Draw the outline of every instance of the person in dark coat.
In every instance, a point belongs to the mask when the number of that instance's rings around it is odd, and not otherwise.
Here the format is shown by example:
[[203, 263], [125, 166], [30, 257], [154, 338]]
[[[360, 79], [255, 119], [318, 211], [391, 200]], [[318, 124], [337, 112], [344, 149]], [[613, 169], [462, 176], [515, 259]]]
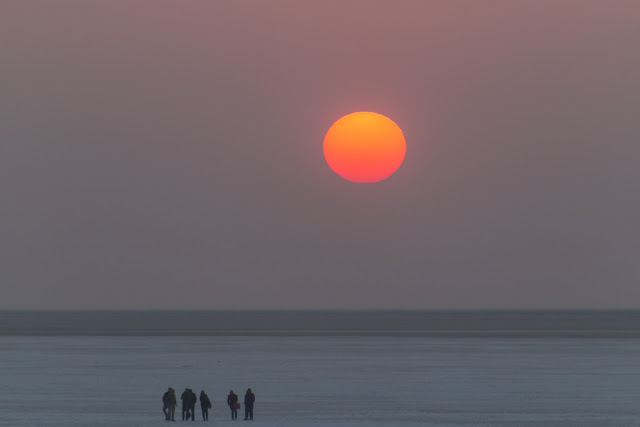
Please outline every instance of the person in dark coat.
[[253, 410], [255, 399], [255, 395], [252, 393], [251, 388], [248, 388], [245, 395], [244, 400], [245, 412], [245, 416], [244, 420], [253, 420]]
[[185, 388], [184, 392], [181, 394], [182, 406], [182, 420], [188, 420], [190, 417], [190, 412], [189, 412], [191, 396], [190, 398], [190, 389], [186, 388]]
[[236, 405], [238, 402], [238, 396], [232, 391], [234, 390], [230, 390], [227, 400], [227, 402], [231, 410], [231, 414], [232, 420], [236, 420], [237, 418], [237, 410]]
[[175, 410], [177, 402], [175, 394], [175, 390], [173, 388], [169, 388], [169, 392], [167, 400], [168, 412], [167, 420], [175, 421]]
[[202, 412], [203, 420], [208, 420], [208, 409], [212, 407], [210, 400], [204, 390], [202, 390], [200, 394], [200, 401]]
[[[189, 413], [190, 411], [192, 421], [195, 421], [195, 408], [197, 400], [198, 400], [196, 395], [190, 388], [189, 390], [190, 395], [189, 402]], [[187, 420], [189, 419], [187, 416]]]
[[164, 393], [162, 398], [163, 406], [163, 412], [165, 416], [165, 420], [170, 420], [168, 409], [169, 408], [168, 403], [168, 397], [171, 389], [169, 386], [169, 389]]

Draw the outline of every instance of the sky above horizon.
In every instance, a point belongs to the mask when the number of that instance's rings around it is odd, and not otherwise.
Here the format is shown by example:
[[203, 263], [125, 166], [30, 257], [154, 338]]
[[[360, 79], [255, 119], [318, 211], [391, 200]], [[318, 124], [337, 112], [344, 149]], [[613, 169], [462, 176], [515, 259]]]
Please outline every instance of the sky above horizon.
[[[0, 309], [103, 309], [534, 308], [640, 308], [640, 1], [311, 1], [179, 2], [165, 1], [8, 1], [0, 3]], [[321, 151], [324, 134], [335, 120], [354, 111], [374, 111], [394, 119], [406, 135], [407, 153], [402, 167], [387, 180], [374, 184], [355, 184], [342, 179], [328, 168]]]

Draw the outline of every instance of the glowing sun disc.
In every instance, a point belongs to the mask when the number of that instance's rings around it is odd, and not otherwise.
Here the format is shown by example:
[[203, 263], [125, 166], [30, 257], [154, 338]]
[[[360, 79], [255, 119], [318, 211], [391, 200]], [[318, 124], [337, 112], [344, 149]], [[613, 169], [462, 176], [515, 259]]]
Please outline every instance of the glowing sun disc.
[[323, 141], [324, 156], [331, 169], [342, 177], [352, 182], [365, 183], [377, 182], [386, 179], [396, 171], [403, 162], [406, 152], [406, 143], [403, 132], [395, 122], [383, 115], [372, 112], [355, 112], [342, 117], [335, 122], [328, 130]]

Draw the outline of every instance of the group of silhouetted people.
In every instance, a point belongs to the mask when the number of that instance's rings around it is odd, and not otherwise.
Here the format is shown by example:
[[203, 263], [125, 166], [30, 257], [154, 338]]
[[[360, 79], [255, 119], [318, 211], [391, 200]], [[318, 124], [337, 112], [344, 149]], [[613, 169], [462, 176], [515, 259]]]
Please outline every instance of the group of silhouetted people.
[[[182, 420], [190, 420], [195, 421], [195, 408], [198, 398], [194, 392], [189, 388], [186, 387], [180, 398], [182, 401]], [[170, 386], [163, 396], [163, 412], [167, 421], [175, 421], [175, 410], [177, 403], [175, 392]], [[245, 416], [244, 420], [253, 420], [253, 409], [255, 400], [255, 396], [249, 387], [246, 392], [244, 399], [245, 412]], [[237, 395], [231, 389], [227, 398], [227, 403], [231, 411], [231, 416], [232, 420], [237, 420], [237, 411], [241, 406]], [[208, 410], [212, 407], [211, 402], [204, 390], [202, 390], [199, 397], [203, 420], [208, 420]]]

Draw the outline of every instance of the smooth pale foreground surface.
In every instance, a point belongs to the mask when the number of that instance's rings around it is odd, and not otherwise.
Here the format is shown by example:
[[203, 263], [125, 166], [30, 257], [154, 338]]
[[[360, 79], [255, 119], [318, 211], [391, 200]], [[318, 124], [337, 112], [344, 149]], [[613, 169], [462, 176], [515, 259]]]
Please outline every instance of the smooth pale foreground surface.
[[[224, 399], [231, 387], [242, 398], [248, 386], [256, 393], [255, 424], [266, 426], [294, 426], [555, 425], [640, 425], [640, 363], [640, 339], [481, 338], [271, 337], [1, 337], [0, 342], [0, 366], [3, 385], [0, 395], [0, 425], [88, 426], [167, 425], [161, 412], [161, 396], [169, 384], [180, 394], [187, 385], [197, 393], [204, 387], [213, 403], [209, 422], [216, 425], [234, 425], [229, 415]], [[199, 412], [195, 423], [203, 423]]]
[[323, 143], [323, 148], [326, 161], [334, 172], [346, 179], [354, 182], [367, 183], [376, 182], [386, 179], [396, 171], [403, 162], [406, 152], [406, 143], [403, 132], [395, 122], [383, 115], [372, 112], [355, 112], [342, 117], [335, 122], [326, 133]]

